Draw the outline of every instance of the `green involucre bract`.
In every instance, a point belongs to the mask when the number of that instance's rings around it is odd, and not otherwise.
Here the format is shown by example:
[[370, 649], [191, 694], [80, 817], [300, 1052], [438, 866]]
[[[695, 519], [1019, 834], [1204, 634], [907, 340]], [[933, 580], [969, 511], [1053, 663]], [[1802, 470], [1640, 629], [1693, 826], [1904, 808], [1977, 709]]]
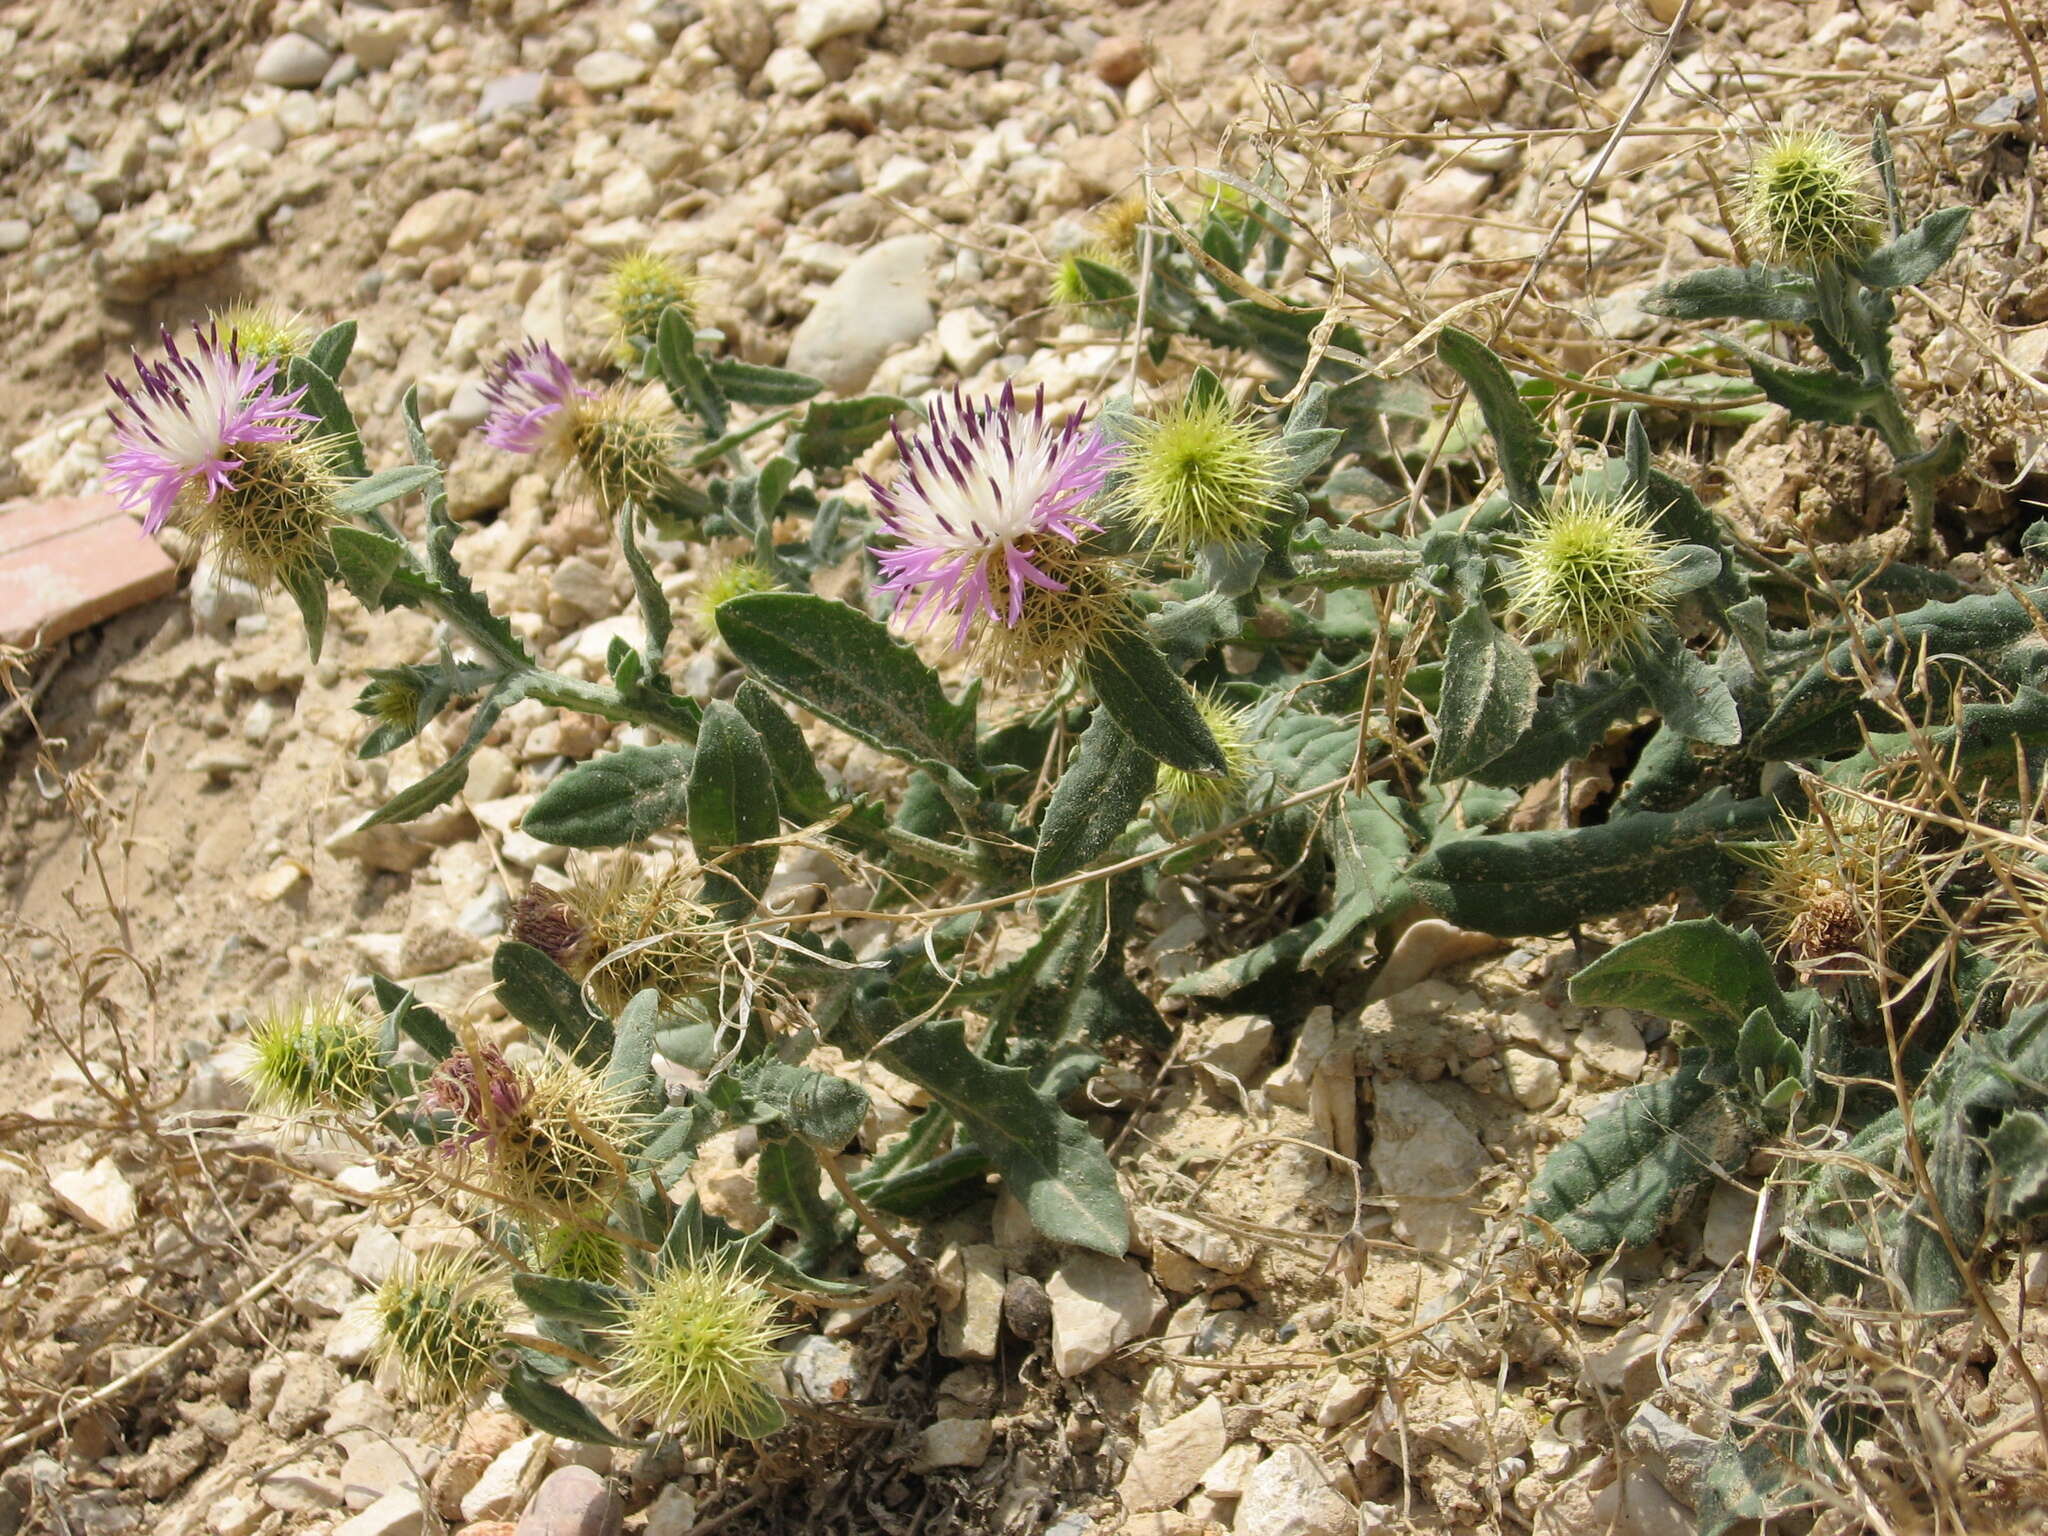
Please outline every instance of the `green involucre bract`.
[[1140, 422], [1123, 461], [1122, 509], [1131, 522], [1158, 545], [1189, 553], [1211, 543], [1238, 543], [1260, 536], [1280, 507], [1285, 490], [1282, 474], [1285, 461], [1275, 434], [1245, 418], [1219, 396], [1191, 393], [1150, 421]]
[[741, 1271], [736, 1257], [700, 1255], [664, 1270], [636, 1300], [615, 1334], [613, 1383], [626, 1394], [636, 1413], [667, 1429], [686, 1428], [708, 1439], [733, 1432], [750, 1438], [776, 1427], [782, 1414], [762, 1379], [781, 1354], [775, 1345], [790, 1329], [778, 1319], [776, 1298]]
[[253, 1023], [241, 1051], [238, 1077], [249, 1087], [254, 1105], [265, 1112], [299, 1114], [321, 1108], [346, 1111], [368, 1108], [387, 1083], [376, 1029], [347, 1001], [337, 998], [304, 999], [268, 1013]]
[[1665, 616], [1675, 604], [1672, 580], [1663, 558], [1670, 545], [1658, 536], [1640, 500], [1615, 499], [1567, 489], [1530, 516], [1523, 534], [1509, 543], [1515, 559], [1505, 578], [1511, 601], [1533, 636], [1561, 638], [1585, 655], [1609, 656], [1632, 649], [1644, 639], [1651, 623]]
[[1811, 271], [1824, 264], [1865, 254], [1882, 236], [1881, 207], [1869, 177], [1867, 156], [1858, 148], [1832, 130], [1781, 133], [1754, 158], [1742, 182], [1741, 231], [1773, 263]]

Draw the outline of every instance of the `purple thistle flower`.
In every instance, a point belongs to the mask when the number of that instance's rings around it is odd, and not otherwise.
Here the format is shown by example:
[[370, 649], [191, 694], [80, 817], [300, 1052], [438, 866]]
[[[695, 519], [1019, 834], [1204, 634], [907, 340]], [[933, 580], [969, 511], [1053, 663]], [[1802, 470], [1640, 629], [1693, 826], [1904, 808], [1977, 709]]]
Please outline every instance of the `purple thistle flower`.
[[111, 410], [119, 449], [106, 461], [105, 484], [127, 510], [144, 512], [144, 532], [153, 534], [162, 527], [187, 485], [203, 483], [209, 503], [234, 483], [231, 472], [243, 463], [230, 450], [248, 444], [289, 442], [317, 417], [296, 408], [305, 389], [283, 389], [277, 383], [278, 363], [242, 357], [233, 332], [224, 346], [216, 328], [193, 326], [193, 355], [182, 354], [167, 328], [161, 332], [166, 358], [152, 365], [135, 356], [139, 388], [136, 392], [109, 376], [106, 380], [125, 408]]
[[482, 389], [490, 408], [482, 427], [486, 440], [497, 449], [529, 455], [544, 447], [553, 430], [546, 424], [576, 398], [594, 396], [598, 391], [577, 384], [567, 362], [548, 343], [529, 339], [506, 354], [492, 369]]
[[419, 1103], [423, 1110], [445, 1112], [474, 1129], [450, 1145], [464, 1148], [488, 1137], [493, 1126], [510, 1122], [523, 1108], [526, 1096], [522, 1080], [496, 1047], [482, 1042], [473, 1050], [458, 1051], [442, 1061], [420, 1092]]
[[1080, 515], [1079, 509], [1099, 492], [1124, 449], [1075, 412], [1060, 427], [1047, 424], [1042, 386], [1029, 413], [1018, 410], [1014, 388], [1006, 383], [1000, 398], [970, 407], [961, 391], [933, 403], [928, 430], [911, 441], [895, 434], [903, 469], [888, 487], [868, 478], [883, 529], [898, 542], [892, 547], [872, 549], [883, 575], [878, 589], [892, 594], [899, 615], [907, 623], [949, 612], [960, 618], [953, 645], [963, 646], [978, 613], [1014, 629], [1022, 619], [1026, 586], [1065, 592], [1067, 585], [1045, 572], [1034, 553], [1035, 540], [1048, 536], [1078, 545], [1083, 530], [1100, 531], [1099, 525]]

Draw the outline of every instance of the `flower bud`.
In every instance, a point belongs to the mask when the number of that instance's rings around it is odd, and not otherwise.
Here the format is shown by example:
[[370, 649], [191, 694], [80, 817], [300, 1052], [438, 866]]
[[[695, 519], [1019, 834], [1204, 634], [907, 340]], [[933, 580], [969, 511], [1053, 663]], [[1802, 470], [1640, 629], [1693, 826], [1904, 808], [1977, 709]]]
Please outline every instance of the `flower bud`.
[[634, 1301], [615, 1335], [613, 1383], [625, 1394], [635, 1414], [671, 1431], [686, 1427], [703, 1441], [731, 1433], [751, 1439], [773, 1431], [785, 1416], [763, 1380], [780, 1357], [775, 1343], [790, 1330], [778, 1320], [776, 1298], [741, 1270], [731, 1248], [717, 1254], [696, 1256], [664, 1270]]
[[708, 570], [691, 596], [689, 603], [689, 614], [694, 628], [700, 637], [707, 639], [718, 636], [717, 611], [725, 603], [740, 596], [773, 590], [777, 584], [773, 573], [758, 561], [750, 559], [734, 559], [718, 563]]
[[681, 488], [677, 463], [683, 444], [676, 418], [667, 405], [636, 386], [621, 386], [571, 405], [566, 435], [574, 464], [602, 510], [612, 516], [628, 503], [644, 509], [671, 503], [679, 497]]
[[1275, 434], [1242, 416], [1216, 391], [1191, 391], [1152, 420], [1139, 423], [1124, 460], [1126, 475], [1120, 495], [1123, 514], [1158, 546], [1187, 554], [1213, 543], [1235, 544], [1260, 537], [1283, 503], [1286, 488], [1281, 477], [1285, 461]]
[[1221, 750], [1226, 766], [1221, 776], [1196, 774], [1164, 764], [1159, 765], [1154, 800], [1161, 813], [1173, 827], [1189, 832], [1213, 828], [1225, 821], [1247, 784], [1255, 757], [1245, 730], [1245, 712], [1207, 695], [1196, 695], [1196, 709]]
[[252, 362], [276, 364], [282, 369], [293, 357], [305, 355], [313, 340], [313, 332], [301, 315], [258, 301], [237, 301], [209, 315], [209, 325]]
[[[1105, 329], [1122, 329], [1131, 323], [1136, 313], [1135, 293], [1125, 258], [1106, 244], [1096, 243], [1071, 251], [1056, 264], [1048, 295], [1049, 302], [1057, 308], [1078, 310], [1087, 323]], [[1122, 292], [1114, 294], [1105, 293], [1101, 286], [1111, 281], [1101, 273], [1090, 273], [1082, 263], [1091, 263], [1122, 279]]]
[[1752, 161], [1741, 187], [1741, 233], [1772, 263], [1812, 271], [1830, 263], [1860, 257], [1874, 247], [1882, 237], [1881, 204], [1871, 182], [1866, 154], [1834, 132], [1819, 130], [1778, 134]]
[[603, 1284], [616, 1284], [626, 1273], [626, 1251], [619, 1239], [591, 1218], [566, 1221], [545, 1231], [534, 1245], [533, 1262], [538, 1272], [554, 1277]]
[[303, 1000], [269, 1013], [252, 1024], [247, 1041], [239, 1050], [238, 1078], [248, 1086], [255, 1107], [269, 1113], [302, 1114], [315, 1110], [356, 1111], [371, 1107], [388, 1085], [376, 1029], [347, 1001], [337, 998]]
[[1587, 657], [1612, 657], [1638, 647], [1647, 637], [1650, 625], [1671, 611], [1676, 599], [1664, 554], [1671, 546], [1659, 537], [1639, 499], [1613, 498], [1566, 489], [1528, 517], [1523, 535], [1508, 544], [1516, 560], [1505, 578], [1511, 601], [1535, 638], [1561, 638]]
[[184, 526], [200, 546], [210, 552], [222, 571], [266, 589], [320, 567], [326, 554], [328, 532], [343, 520], [335, 505], [341, 486], [327, 440], [312, 439], [278, 443], [257, 442], [244, 447], [231, 483], [190, 509]]
[[621, 367], [630, 368], [657, 339], [661, 317], [670, 307], [679, 310], [685, 325], [693, 324], [700, 284], [695, 272], [685, 263], [644, 250], [621, 256], [609, 269], [603, 289], [603, 303], [611, 324], [614, 356]]
[[497, 1379], [508, 1303], [505, 1291], [483, 1259], [473, 1255], [437, 1255], [404, 1259], [379, 1288], [370, 1302], [380, 1330], [375, 1352], [378, 1360], [391, 1362], [410, 1395], [425, 1403], [461, 1403]]

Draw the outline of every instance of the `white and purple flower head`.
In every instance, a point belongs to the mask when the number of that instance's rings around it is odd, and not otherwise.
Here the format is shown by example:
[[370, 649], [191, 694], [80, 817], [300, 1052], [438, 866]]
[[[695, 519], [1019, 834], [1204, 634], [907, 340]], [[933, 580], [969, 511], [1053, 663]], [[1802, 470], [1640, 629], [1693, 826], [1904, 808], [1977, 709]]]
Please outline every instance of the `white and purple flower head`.
[[1030, 411], [1019, 410], [1013, 387], [1006, 384], [999, 398], [971, 406], [959, 390], [932, 405], [928, 429], [911, 440], [895, 434], [903, 469], [887, 487], [869, 478], [882, 527], [897, 544], [872, 550], [883, 576], [878, 589], [890, 593], [905, 623], [946, 613], [959, 615], [954, 645], [963, 646], [978, 614], [1014, 629], [1022, 621], [1027, 587], [1065, 592], [1067, 585], [1046, 572], [1037, 541], [1054, 538], [1078, 546], [1084, 531], [1101, 531], [1079, 510], [1101, 491], [1123, 448], [1075, 412], [1060, 426], [1047, 423], [1042, 387]]
[[489, 410], [482, 427], [486, 440], [497, 449], [530, 455], [546, 447], [566, 423], [563, 413], [577, 399], [593, 397], [598, 391], [578, 384], [567, 362], [548, 343], [530, 338], [506, 354], [492, 369], [482, 388]]
[[125, 408], [111, 411], [119, 449], [107, 460], [105, 484], [126, 509], [144, 513], [144, 531], [155, 534], [164, 524], [187, 486], [203, 485], [208, 503], [233, 486], [233, 471], [243, 463], [233, 450], [253, 444], [292, 442], [316, 417], [297, 408], [305, 390], [280, 387], [277, 363], [242, 356], [232, 331], [223, 345], [217, 329], [193, 326], [193, 352], [183, 353], [167, 329], [161, 332], [166, 357], [153, 365], [135, 357], [139, 388], [133, 391], [110, 376], [107, 381]]

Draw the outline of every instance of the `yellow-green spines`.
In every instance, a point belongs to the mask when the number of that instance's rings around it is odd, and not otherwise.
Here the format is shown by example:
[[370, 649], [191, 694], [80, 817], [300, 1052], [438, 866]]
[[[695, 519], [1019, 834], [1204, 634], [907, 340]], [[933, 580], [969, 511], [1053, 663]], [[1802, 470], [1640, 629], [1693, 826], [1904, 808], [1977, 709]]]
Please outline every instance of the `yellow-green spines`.
[[1127, 291], [1133, 287], [1125, 256], [1106, 243], [1094, 243], [1069, 252], [1056, 264], [1048, 295], [1050, 304], [1063, 309], [1078, 309], [1089, 323], [1106, 328], [1121, 328], [1135, 316], [1135, 291], [1112, 295], [1100, 291], [1093, 275], [1086, 271], [1081, 263], [1090, 263], [1122, 278]]
[[632, 1125], [613, 1094], [587, 1070], [563, 1060], [539, 1068], [522, 1084], [518, 1107], [500, 1116], [490, 1117], [482, 1141], [478, 1181], [495, 1197], [513, 1209], [580, 1213], [599, 1207], [622, 1187], [629, 1173], [623, 1149], [631, 1143]]
[[690, 599], [689, 610], [693, 625], [700, 636], [710, 638], [718, 634], [717, 611], [725, 603], [740, 596], [773, 590], [776, 585], [774, 574], [758, 561], [746, 558], [719, 562], [707, 571]]
[[567, 1221], [547, 1229], [534, 1245], [533, 1263], [536, 1270], [552, 1277], [604, 1284], [616, 1283], [626, 1274], [626, 1251], [618, 1238], [591, 1219]]
[[1987, 907], [1980, 932], [1974, 936], [1992, 960], [1999, 977], [2009, 986], [2014, 1004], [2030, 1004], [2048, 999], [2048, 869], [2036, 862], [2001, 863], [1998, 888]]
[[249, 1087], [254, 1106], [269, 1113], [302, 1114], [317, 1109], [352, 1111], [370, 1107], [387, 1085], [376, 1029], [348, 1002], [338, 999], [303, 1000], [270, 1013], [253, 1024], [241, 1053], [240, 1079]]
[[1125, 476], [1119, 505], [1136, 528], [1159, 545], [1189, 554], [1211, 543], [1235, 544], [1260, 536], [1281, 506], [1286, 489], [1282, 474], [1286, 462], [1275, 433], [1247, 419], [1216, 392], [1190, 392], [1176, 404], [1137, 426], [1122, 464]]
[[1524, 533], [1509, 544], [1515, 558], [1505, 577], [1511, 601], [1532, 637], [1562, 639], [1587, 656], [1608, 657], [1634, 649], [1646, 638], [1650, 624], [1670, 612], [1676, 596], [1664, 557], [1671, 545], [1659, 537], [1641, 501], [1566, 490], [1529, 517]]
[[1792, 961], [1817, 962], [1839, 954], [1871, 954], [1895, 943], [1924, 914], [1929, 900], [1916, 824], [1904, 814], [1844, 795], [1832, 794], [1810, 815], [1789, 824], [1786, 838], [1746, 855], [1761, 871], [1750, 892], [1764, 912], [1780, 953]]
[[1154, 798], [1162, 815], [1173, 825], [1197, 831], [1219, 825], [1238, 799], [1250, 775], [1254, 754], [1245, 730], [1245, 712], [1207, 695], [1196, 695], [1196, 709], [1221, 750], [1226, 767], [1222, 776], [1199, 775], [1164, 764], [1159, 765]]
[[222, 338], [231, 340], [241, 356], [284, 366], [291, 358], [305, 354], [313, 339], [312, 330], [300, 315], [261, 302], [238, 301], [210, 314], [209, 322]]
[[677, 463], [682, 443], [673, 413], [638, 386], [619, 386], [578, 402], [569, 410], [566, 434], [570, 455], [603, 512], [613, 514], [629, 503], [645, 509], [667, 500], [679, 485]]
[[1806, 270], [1868, 253], [1882, 238], [1881, 202], [1870, 178], [1867, 154], [1835, 132], [1821, 130], [1778, 134], [1752, 161], [1741, 187], [1741, 231], [1769, 262]]
[[688, 999], [713, 986], [732, 961], [725, 944], [726, 930], [692, 894], [697, 882], [678, 864], [664, 868], [623, 852], [608, 859], [577, 859], [570, 862], [570, 882], [559, 895], [559, 909], [577, 936], [576, 950], [561, 963], [586, 982], [600, 1005], [615, 1013], [639, 991], [650, 986], [672, 1000]]
[[730, 1433], [751, 1439], [772, 1431], [783, 1421], [782, 1410], [763, 1380], [780, 1356], [776, 1342], [790, 1330], [779, 1319], [775, 1297], [741, 1271], [736, 1258], [702, 1254], [664, 1270], [634, 1302], [615, 1334], [613, 1384], [623, 1391], [635, 1413], [668, 1430], [685, 1430], [707, 1441]]
[[381, 1285], [370, 1302], [380, 1329], [375, 1354], [393, 1365], [409, 1393], [426, 1403], [460, 1403], [497, 1379], [508, 1304], [506, 1292], [485, 1260], [472, 1255], [438, 1256], [407, 1258]]
[[693, 325], [700, 282], [692, 268], [682, 262], [644, 249], [621, 257], [610, 267], [603, 289], [603, 302], [612, 327], [615, 358], [623, 368], [636, 362], [641, 348], [655, 343], [662, 314], [671, 307], [679, 310], [685, 323]]
[[237, 445], [234, 451], [239, 464], [230, 481], [209, 500], [193, 485], [180, 497], [186, 531], [212, 555], [223, 571], [265, 589], [321, 563], [329, 531], [342, 520], [334, 502], [342, 487], [333, 465], [331, 443], [318, 439], [283, 442], [256, 442]]
[[1107, 252], [1107, 264], [1127, 270], [1134, 268], [1139, 255], [1142, 236], [1150, 211], [1147, 197], [1142, 190], [1135, 190], [1102, 206], [1091, 221], [1097, 240], [1097, 248]]

